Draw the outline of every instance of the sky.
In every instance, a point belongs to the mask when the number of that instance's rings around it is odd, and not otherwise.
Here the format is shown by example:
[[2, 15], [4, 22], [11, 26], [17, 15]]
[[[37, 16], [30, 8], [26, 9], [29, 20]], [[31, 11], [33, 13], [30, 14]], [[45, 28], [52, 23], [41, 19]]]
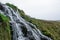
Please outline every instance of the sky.
[[5, 3], [10, 3], [16, 5], [19, 9], [24, 10], [25, 14], [26, 14], [34, 18], [47, 20], [60, 20], [60, 0], [0, 0], [0, 2]]

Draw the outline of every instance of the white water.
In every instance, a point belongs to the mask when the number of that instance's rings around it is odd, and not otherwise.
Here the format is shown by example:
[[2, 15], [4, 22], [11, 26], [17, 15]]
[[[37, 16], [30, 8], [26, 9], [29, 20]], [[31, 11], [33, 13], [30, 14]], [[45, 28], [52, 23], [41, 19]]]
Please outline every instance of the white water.
[[42, 34], [39, 29], [36, 28], [34, 24], [33, 26], [33, 24], [26, 21], [21, 17], [18, 11], [19, 10], [15, 11], [11, 8], [4, 4], [1, 4], [0, 2], [0, 13], [1, 13], [6, 16], [10, 18], [10, 26], [12, 27], [13, 35], [13, 40], [52, 40], [52, 39]]

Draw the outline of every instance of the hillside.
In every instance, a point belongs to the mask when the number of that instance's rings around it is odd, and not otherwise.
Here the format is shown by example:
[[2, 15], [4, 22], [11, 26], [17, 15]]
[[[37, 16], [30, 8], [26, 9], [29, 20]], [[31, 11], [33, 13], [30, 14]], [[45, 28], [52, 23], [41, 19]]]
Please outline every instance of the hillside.
[[[19, 9], [15, 6], [11, 4], [7, 3], [5, 4], [12, 8], [16, 11], [18, 10], [22, 18], [23, 18], [27, 21], [35, 25], [36, 25], [36, 27], [40, 30], [41, 30], [42, 33], [47, 36], [53, 39], [54, 40], [60, 40], [60, 22], [53, 21], [49, 21], [37, 19], [31, 17], [25, 14], [24, 11]], [[1, 29], [0, 30], [1, 34], [0, 32], [1, 37], [0, 35], [0, 40], [11, 40], [11, 33], [9, 32], [11, 32], [9, 24], [9, 19], [3, 15], [3, 17], [0, 13], [0, 27]], [[8, 20], [8, 21], [7, 22], [7, 20]], [[5, 24], [5, 25], [4, 26], [4, 24]], [[5, 29], [5, 27], [6, 27], [6, 28]], [[3, 31], [4, 31], [4, 32], [3, 33]], [[3, 36], [3, 34], [4, 34], [4, 35]]]

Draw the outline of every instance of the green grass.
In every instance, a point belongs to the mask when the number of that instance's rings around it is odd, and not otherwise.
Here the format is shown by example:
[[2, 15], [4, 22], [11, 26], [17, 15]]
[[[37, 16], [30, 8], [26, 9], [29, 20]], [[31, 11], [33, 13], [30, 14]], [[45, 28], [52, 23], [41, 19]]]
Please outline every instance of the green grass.
[[31, 23], [35, 24], [37, 28], [41, 30], [43, 34], [47, 36], [52, 38], [54, 40], [60, 40], [60, 22], [47, 21], [35, 19], [32, 18]]
[[0, 40], [11, 40], [10, 28], [9, 23], [9, 19], [5, 16], [1, 14], [0, 15]]
[[48, 21], [37, 19], [31, 17], [27, 15], [25, 15], [24, 11], [17, 8], [17, 9], [15, 8], [17, 7], [11, 4], [7, 5], [15, 10], [17, 10], [18, 10], [22, 18], [23, 18], [27, 21], [35, 25], [36, 25], [36, 27], [40, 30], [41, 30], [42, 33], [47, 36], [53, 39], [54, 40], [60, 40], [60, 22], [52, 21]]
[[17, 7], [12, 4], [6, 3], [6, 5], [7, 5], [13, 9], [15, 10], [13, 11], [17, 11]]

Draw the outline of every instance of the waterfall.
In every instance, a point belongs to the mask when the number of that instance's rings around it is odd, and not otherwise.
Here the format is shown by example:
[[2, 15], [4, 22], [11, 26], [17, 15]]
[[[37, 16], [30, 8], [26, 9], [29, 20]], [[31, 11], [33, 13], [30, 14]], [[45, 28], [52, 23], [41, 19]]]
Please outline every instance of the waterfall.
[[0, 13], [8, 17], [10, 19], [9, 23], [10, 21], [10, 26], [12, 27], [13, 35], [12, 39], [13, 38], [12, 40], [52, 40], [52, 39], [42, 34], [40, 30], [36, 28], [36, 26], [31, 23], [28, 22], [21, 17], [18, 11], [19, 10], [15, 11], [11, 8], [4, 4], [1, 4], [0, 2]]

